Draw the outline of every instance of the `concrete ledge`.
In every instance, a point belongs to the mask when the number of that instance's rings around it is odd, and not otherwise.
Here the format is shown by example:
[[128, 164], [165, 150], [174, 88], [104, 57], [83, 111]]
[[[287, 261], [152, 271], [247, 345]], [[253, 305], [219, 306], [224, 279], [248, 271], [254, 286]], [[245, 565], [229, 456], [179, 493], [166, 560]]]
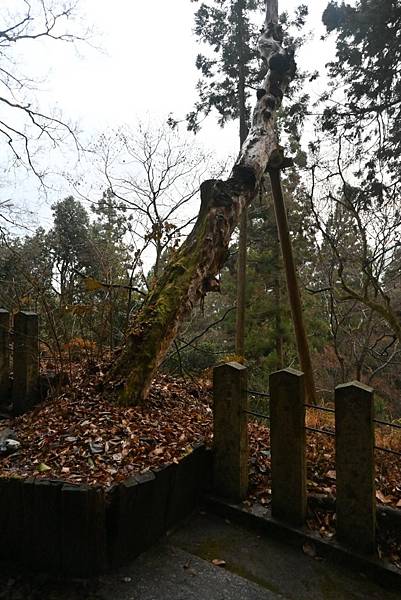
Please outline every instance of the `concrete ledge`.
[[288, 526], [271, 517], [270, 511], [260, 507], [244, 508], [240, 505], [231, 504], [220, 498], [210, 495], [205, 495], [202, 502], [206, 508], [217, 515], [227, 518], [234, 522], [260, 531], [264, 531], [274, 538], [301, 548], [306, 541], [313, 543], [319, 556], [330, 559], [363, 573], [366, 577], [387, 588], [398, 592], [401, 588], [401, 572], [386, 561], [352, 552], [334, 540], [325, 540], [315, 533], [306, 528], [300, 528]]
[[203, 491], [210, 489], [211, 461], [211, 452], [200, 443], [177, 464], [173, 464], [129, 478], [108, 491], [83, 485], [76, 486], [60, 481], [28, 479], [22, 480], [16, 478], [0, 479], [0, 560], [21, 565], [26, 569], [82, 577], [94, 575], [119, 566], [132, 559], [158, 540], [165, 532], [190, 514], [196, 507]]

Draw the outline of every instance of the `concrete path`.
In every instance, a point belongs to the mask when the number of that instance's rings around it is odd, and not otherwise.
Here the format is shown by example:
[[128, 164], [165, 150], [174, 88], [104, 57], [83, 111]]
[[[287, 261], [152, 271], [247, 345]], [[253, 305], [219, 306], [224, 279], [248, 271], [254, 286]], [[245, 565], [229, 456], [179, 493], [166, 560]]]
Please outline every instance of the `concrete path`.
[[[165, 544], [154, 549], [142, 556], [133, 564], [122, 571], [122, 577], [115, 577], [114, 582], [111, 578], [104, 582], [99, 591], [99, 597], [105, 600], [215, 600], [275, 600], [280, 597], [252, 582], [220, 567], [216, 567], [209, 562], [201, 559], [173, 545]], [[120, 584], [126, 578], [127, 583]]]
[[213, 515], [201, 514], [193, 518], [190, 527], [182, 528], [172, 536], [171, 543], [208, 561], [218, 558], [226, 561], [225, 569], [249, 581], [257, 584], [259, 588], [270, 592], [274, 598], [284, 598], [294, 600], [390, 600], [401, 599], [401, 587], [399, 594], [386, 591], [360, 574], [345, 567], [322, 559], [318, 556], [312, 558], [306, 555], [301, 547], [295, 547], [233, 524]]
[[[305, 555], [301, 548], [293, 547], [232, 524], [221, 518], [200, 512], [177, 531], [115, 574], [102, 577], [98, 580], [82, 582], [55, 582], [42, 577], [31, 578], [0, 575], [0, 599], [9, 600], [275, 600], [279, 599], [298, 600], [401, 600], [401, 594], [386, 591], [359, 574], [327, 561]], [[212, 562], [215, 558], [226, 562], [224, 566], [215, 566]]]
[[[115, 576], [102, 583], [99, 592], [102, 600], [245, 600], [275, 600], [280, 599], [299, 600], [401, 600], [401, 595], [384, 590], [359, 574], [338, 565], [307, 556], [302, 549], [290, 546], [228, 522], [219, 517], [204, 513], [197, 515], [160, 545], [142, 556]], [[218, 567], [212, 564], [213, 559], [225, 560], [225, 566]]]

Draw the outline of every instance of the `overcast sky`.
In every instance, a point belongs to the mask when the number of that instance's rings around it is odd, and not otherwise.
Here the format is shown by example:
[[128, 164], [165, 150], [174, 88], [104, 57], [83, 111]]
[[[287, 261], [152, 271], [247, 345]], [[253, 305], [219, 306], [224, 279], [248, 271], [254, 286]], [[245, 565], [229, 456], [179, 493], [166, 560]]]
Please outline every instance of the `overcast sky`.
[[[64, 47], [60, 62], [63, 66], [53, 71], [51, 81], [52, 95], [60, 104], [65, 112], [78, 117], [86, 128], [101, 128], [107, 125], [114, 126], [123, 122], [134, 123], [136, 119], [151, 115], [157, 120], [162, 119], [170, 112], [180, 117], [190, 110], [196, 97], [195, 87], [198, 77], [194, 62], [200, 48], [193, 34], [193, 11], [200, 5], [186, 0], [149, 0], [142, 2], [131, 0], [82, 0], [82, 9], [98, 34], [96, 38], [104, 49], [104, 53], [82, 49], [85, 59], [78, 59], [72, 52], [68, 58]], [[298, 60], [308, 68], [323, 69], [331, 50], [331, 44], [318, 41], [322, 33], [321, 15], [326, 5], [327, 0], [314, 0], [309, 7], [310, 12], [309, 27], [314, 33], [314, 40], [307, 45]], [[221, 146], [237, 144], [236, 125], [225, 134], [218, 128], [216, 142]], [[294, 0], [281, 0], [279, 9], [293, 11], [301, 2]], [[208, 126], [215, 128], [215, 124], [210, 121]], [[208, 131], [205, 140], [211, 139]]]
[[[180, 119], [191, 109], [196, 98], [195, 87], [198, 77], [194, 62], [199, 49], [193, 34], [193, 12], [199, 5], [188, 0], [113, 0], [81, 0], [80, 5], [83, 17], [94, 30], [93, 42], [103, 49], [100, 50], [81, 44], [76, 51], [72, 46], [59, 43], [28, 42], [20, 45], [25, 68], [41, 78], [41, 82], [37, 97], [44, 106], [58, 106], [66, 118], [77, 122], [88, 138], [106, 129], [120, 126], [126, 123], [132, 126], [139, 120], [161, 123], [170, 112]], [[332, 55], [332, 43], [319, 41], [322, 33], [321, 16], [328, 0], [308, 2], [310, 13], [308, 24], [314, 38], [305, 46], [297, 60], [303, 67], [323, 73], [325, 64]], [[236, 153], [238, 145], [237, 124], [231, 124], [222, 130], [212, 117], [205, 122], [198, 142], [215, 152], [218, 158]], [[33, 182], [22, 182], [17, 173], [14, 183], [7, 191], [20, 199], [28, 194], [32, 205]], [[49, 221], [49, 210], [45, 208], [61, 194], [66, 195], [69, 191], [66, 184], [65, 190], [50, 193], [37, 212], [44, 223]], [[293, 11], [300, 2], [293, 0], [280, 0], [280, 10]], [[322, 79], [312, 83], [310, 93], [317, 96], [322, 89]], [[0, 0], [0, 9], [12, 8], [18, 0]]]

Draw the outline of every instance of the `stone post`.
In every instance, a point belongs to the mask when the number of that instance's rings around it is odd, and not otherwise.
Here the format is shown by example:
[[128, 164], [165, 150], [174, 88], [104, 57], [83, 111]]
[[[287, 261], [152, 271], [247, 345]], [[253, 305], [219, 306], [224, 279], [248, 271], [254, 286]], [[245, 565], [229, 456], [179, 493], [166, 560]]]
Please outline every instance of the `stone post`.
[[37, 399], [38, 395], [39, 357], [38, 330], [38, 315], [30, 312], [18, 312], [14, 318], [14, 340], [13, 363], [13, 390], [12, 394], [13, 404], [13, 412], [17, 415], [22, 414], [33, 407]]
[[214, 489], [216, 493], [238, 503], [245, 498], [248, 487], [248, 433], [247, 428], [248, 418], [246, 413], [247, 405], [247, 368], [238, 363], [232, 362], [214, 368], [213, 379], [214, 423], [214, 448], [213, 481]]
[[335, 392], [336, 455], [336, 527], [338, 540], [354, 550], [364, 553], [373, 553], [376, 547], [375, 540], [376, 518], [374, 446], [374, 408], [373, 389], [358, 382], [353, 382], [337, 386]]
[[10, 332], [10, 316], [9, 312], [3, 309], [0, 309], [0, 404], [7, 404], [10, 385], [10, 366], [9, 362], [10, 358], [9, 354]]
[[305, 448], [306, 444], [305, 425], [304, 374], [298, 371], [289, 368], [270, 374], [270, 432], [271, 454], [272, 494], [272, 516], [291, 525], [298, 526], [304, 523], [306, 515], [306, 471]]

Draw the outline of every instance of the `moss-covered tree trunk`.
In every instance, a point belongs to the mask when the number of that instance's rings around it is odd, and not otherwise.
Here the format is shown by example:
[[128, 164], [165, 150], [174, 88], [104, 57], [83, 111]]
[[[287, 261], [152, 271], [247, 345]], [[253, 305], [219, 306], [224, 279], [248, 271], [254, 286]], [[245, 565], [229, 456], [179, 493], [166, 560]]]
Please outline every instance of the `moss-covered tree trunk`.
[[278, 0], [267, 0], [265, 26], [259, 42], [259, 49], [267, 69], [266, 79], [257, 92], [257, 99], [250, 131], [233, 168], [230, 178], [225, 181], [209, 180], [201, 185], [201, 207], [197, 221], [190, 235], [168, 263], [163, 274], [146, 298], [142, 308], [135, 317], [128, 334], [126, 345], [110, 372], [109, 383], [122, 403], [133, 404], [146, 399], [154, 374], [175, 336], [179, 325], [209, 288], [211, 282], [225, 262], [232, 233], [239, 222], [241, 214], [255, 196], [267, 166], [280, 154], [275, 133], [275, 113], [280, 105], [284, 94], [295, 72], [295, 66], [292, 49], [283, 49], [283, 37], [281, 28], [278, 24]]

